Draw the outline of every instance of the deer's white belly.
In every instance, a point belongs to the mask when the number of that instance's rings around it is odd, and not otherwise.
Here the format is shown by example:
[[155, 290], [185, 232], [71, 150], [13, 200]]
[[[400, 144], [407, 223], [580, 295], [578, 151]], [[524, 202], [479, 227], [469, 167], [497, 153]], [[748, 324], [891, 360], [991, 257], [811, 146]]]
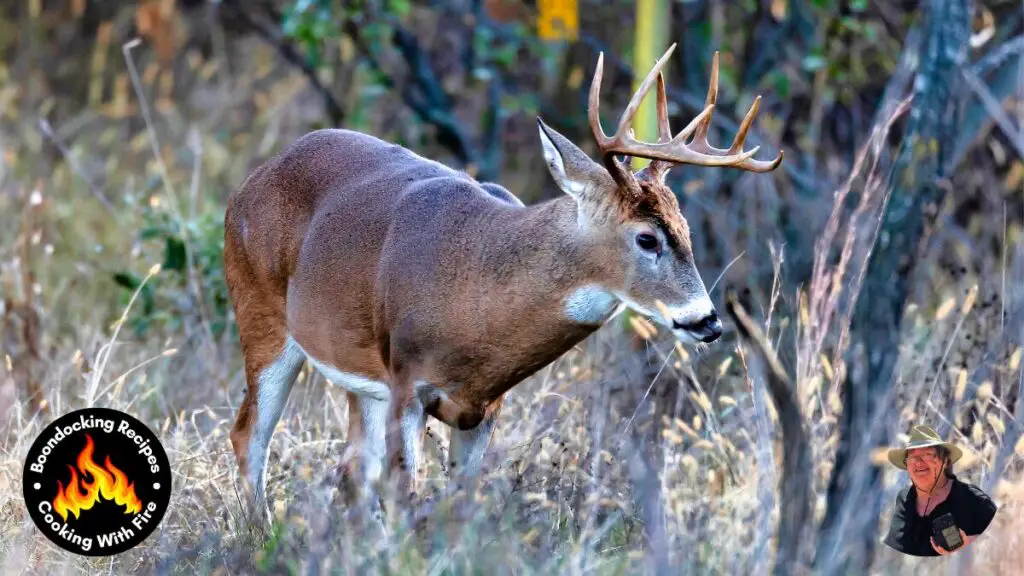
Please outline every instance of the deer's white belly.
[[385, 382], [371, 379], [361, 375], [342, 371], [335, 367], [320, 361], [303, 351], [311, 364], [315, 368], [331, 383], [340, 386], [357, 395], [386, 401], [390, 399], [390, 390]]

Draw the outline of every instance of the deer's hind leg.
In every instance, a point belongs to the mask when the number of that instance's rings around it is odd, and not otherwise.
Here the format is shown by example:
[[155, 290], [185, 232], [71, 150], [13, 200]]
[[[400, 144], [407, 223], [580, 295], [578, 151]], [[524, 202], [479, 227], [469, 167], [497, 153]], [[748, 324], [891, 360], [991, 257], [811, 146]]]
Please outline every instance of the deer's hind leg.
[[[271, 438], [285, 406], [289, 394], [305, 359], [302, 350], [287, 332], [284, 310], [284, 297], [252, 280], [256, 276], [244, 256], [225, 260], [225, 272], [239, 331], [245, 366], [246, 390], [230, 435], [238, 466], [250, 523], [263, 524], [269, 517], [265, 499], [265, 470]], [[234, 235], [226, 234], [226, 254], [237, 253]]]
[[239, 408], [231, 435], [231, 439], [242, 479], [250, 521], [258, 522], [270, 518], [265, 497], [265, 472], [271, 438], [285, 406], [289, 394], [304, 361], [304, 356], [293, 340], [283, 334], [283, 329], [279, 335], [266, 335], [258, 342], [244, 343], [247, 387], [244, 400]]
[[386, 439], [385, 430], [389, 401], [369, 396], [348, 392], [349, 424], [346, 449], [342, 459], [342, 479], [347, 501], [351, 505], [363, 501], [367, 498], [371, 499], [371, 507], [375, 508], [377, 492], [376, 487], [384, 474], [386, 454]]

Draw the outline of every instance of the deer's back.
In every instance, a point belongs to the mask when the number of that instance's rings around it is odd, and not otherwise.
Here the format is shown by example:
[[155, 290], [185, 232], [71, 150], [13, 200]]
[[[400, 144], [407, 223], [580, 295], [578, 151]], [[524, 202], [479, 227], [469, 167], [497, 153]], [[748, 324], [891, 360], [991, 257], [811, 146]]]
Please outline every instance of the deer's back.
[[459, 174], [441, 165], [421, 158], [401, 146], [393, 145], [368, 135], [348, 130], [326, 129], [312, 132], [296, 140], [278, 155], [256, 169], [229, 201], [226, 217], [227, 232], [248, 258], [258, 281], [284, 289], [293, 273], [304, 243], [317, 238], [306, 238], [311, 225], [360, 232], [359, 238], [351, 238], [361, 249], [382, 242], [395, 197], [408, 182], [444, 174]]
[[437, 219], [450, 212], [453, 188], [460, 197], [473, 188], [468, 194], [488, 204], [501, 194], [481, 187], [467, 175], [421, 157], [404, 148], [358, 132], [330, 129], [315, 131], [300, 138], [255, 171], [230, 200], [226, 218], [227, 244], [241, 248], [255, 284], [266, 287], [286, 308], [288, 331], [312, 356], [339, 368], [370, 376], [384, 377], [384, 364], [377, 354], [382, 334], [374, 326], [376, 299], [375, 288], [383, 249], [396, 230], [424, 227], [437, 228]]

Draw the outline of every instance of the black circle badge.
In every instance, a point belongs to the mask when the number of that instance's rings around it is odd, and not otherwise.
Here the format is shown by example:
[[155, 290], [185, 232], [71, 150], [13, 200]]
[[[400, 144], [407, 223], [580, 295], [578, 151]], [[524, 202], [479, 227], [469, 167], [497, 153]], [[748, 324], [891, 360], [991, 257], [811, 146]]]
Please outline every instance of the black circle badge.
[[167, 509], [171, 492], [171, 474], [168, 458], [156, 435], [139, 420], [123, 412], [106, 408], [88, 408], [66, 414], [47, 426], [30, 447], [23, 473], [23, 493], [30, 515], [39, 529], [53, 542], [65, 550], [87, 556], [107, 556], [127, 551], [143, 541], [156, 529]]

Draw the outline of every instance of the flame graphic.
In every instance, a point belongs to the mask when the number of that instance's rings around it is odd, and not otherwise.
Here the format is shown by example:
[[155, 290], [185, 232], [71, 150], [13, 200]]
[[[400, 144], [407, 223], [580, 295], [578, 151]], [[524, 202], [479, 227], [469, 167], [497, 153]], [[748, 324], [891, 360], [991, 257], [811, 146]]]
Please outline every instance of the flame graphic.
[[[93, 439], [86, 433], [87, 443], [78, 456], [77, 461], [78, 471], [70, 465], [71, 478], [66, 488], [58, 480], [58, 492], [52, 503], [55, 511], [66, 521], [69, 512], [79, 519], [81, 511], [90, 509], [102, 498], [113, 501], [120, 505], [126, 506], [125, 514], [139, 513], [142, 508], [142, 503], [135, 494], [134, 483], [130, 482], [126, 474], [112, 464], [109, 455], [105, 461], [105, 467], [100, 467], [92, 458], [95, 448]], [[86, 476], [92, 477], [92, 482], [86, 481]], [[79, 470], [83, 478], [79, 479]]]

